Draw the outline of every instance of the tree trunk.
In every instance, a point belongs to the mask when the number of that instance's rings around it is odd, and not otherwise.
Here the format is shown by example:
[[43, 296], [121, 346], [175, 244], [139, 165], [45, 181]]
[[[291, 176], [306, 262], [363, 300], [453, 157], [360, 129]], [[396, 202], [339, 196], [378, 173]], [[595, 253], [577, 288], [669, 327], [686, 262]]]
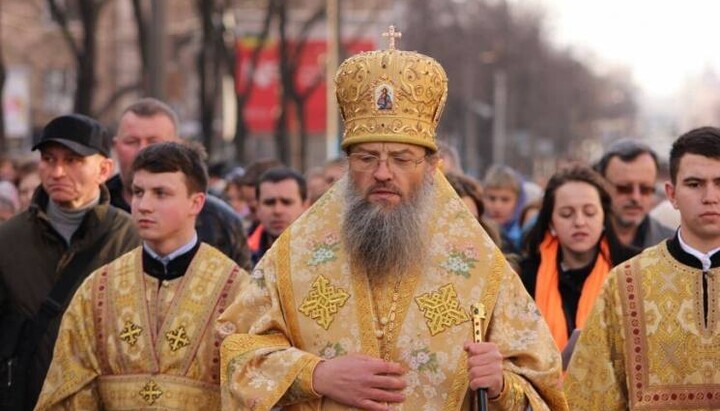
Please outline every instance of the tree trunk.
[[278, 49], [279, 55], [280, 92], [279, 101], [279, 113], [276, 123], [275, 133], [276, 155], [284, 164], [289, 165], [292, 158], [288, 135], [287, 112], [290, 100], [290, 94], [293, 89], [292, 75], [293, 71], [289, 57], [289, 51], [286, 28], [287, 18], [287, 9], [286, 2], [281, 1], [277, 6], [279, 39]]
[[308, 139], [305, 113], [305, 99], [296, 99], [294, 103], [296, 116], [297, 117], [298, 125], [300, 156], [299, 170], [304, 171], [307, 169], [308, 157], [307, 155], [308, 151]]
[[237, 38], [234, 32], [232, 35], [233, 42], [228, 46], [223, 42], [223, 35], [219, 39], [222, 44], [221, 51], [225, 60], [227, 70], [234, 80], [236, 96], [236, 129], [234, 135], [235, 157], [238, 161], [243, 162], [246, 160], [246, 140], [250, 133], [248, 125], [244, 117], [244, 110], [247, 103], [253, 87], [253, 81], [256, 67], [270, 30], [270, 24], [274, 15], [276, 0], [269, 0], [261, 32], [257, 37], [257, 43], [248, 61], [243, 63], [248, 66], [246, 77], [243, 79], [239, 78]]
[[141, 85], [145, 95], [148, 95], [150, 91], [150, 87], [148, 75], [149, 57], [149, 46], [150, 42], [148, 33], [149, 29], [147, 19], [143, 10], [141, 0], [132, 0], [133, 10], [135, 20], [137, 28], [137, 41], [138, 49], [141, 59], [141, 64], [139, 76]]
[[216, 109], [216, 100], [219, 96], [220, 84], [219, 71], [217, 33], [218, 31], [213, 21], [213, 16], [215, 12], [213, 0], [197, 0], [196, 5], [201, 18], [202, 39], [197, 61], [200, 87], [199, 92], [201, 130], [203, 143], [209, 155], [213, 153], [214, 124]]
[[244, 112], [245, 100], [243, 96], [236, 95], [236, 117], [237, 121], [234, 135], [235, 159], [244, 164], [246, 159], [246, 141], [249, 131], [246, 123], [243, 117]]

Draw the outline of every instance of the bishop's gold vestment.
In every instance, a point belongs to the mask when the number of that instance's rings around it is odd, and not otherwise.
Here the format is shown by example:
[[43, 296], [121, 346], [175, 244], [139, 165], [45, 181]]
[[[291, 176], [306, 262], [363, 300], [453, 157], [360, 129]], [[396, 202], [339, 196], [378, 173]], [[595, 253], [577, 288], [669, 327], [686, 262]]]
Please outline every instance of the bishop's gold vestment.
[[109, 410], [150, 409], [211, 410], [220, 408], [219, 366], [219, 348], [222, 337], [214, 330], [214, 322], [237, 291], [241, 269], [219, 251], [205, 244], [201, 244], [185, 274], [177, 279], [160, 282], [155, 278], [143, 273], [141, 246], [98, 270], [86, 279], [75, 295], [62, 321], [51, 365], [36, 409]]
[[[428, 219], [430, 237], [427, 250], [418, 250], [423, 269], [398, 279], [390, 274], [371, 287], [367, 276], [351, 269], [341, 241], [341, 215], [344, 205], [341, 183], [337, 184], [283, 234], [243, 283], [241, 293], [219, 320], [219, 328], [239, 330], [223, 341], [221, 360], [223, 410], [268, 410], [277, 404], [286, 406], [283, 410], [342, 410], [346, 408], [327, 398], [319, 398], [312, 388], [312, 373], [319, 360], [357, 353], [398, 362], [406, 369], [406, 401], [393, 407], [397, 410], [468, 410], [471, 402], [464, 343], [472, 340], [471, 304], [483, 303], [488, 313], [484, 331], [485, 340], [496, 343], [504, 357], [505, 388], [498, 399], [489, 403], [493, 410], [524, 410], [528, 404], [535, 410], [565, 410], [566, 404], [561, 388], [560, 357], [545, 323], [517, 276], [439, 171], [434, 181], [432, 214]], [[399, 295], [397, 310], [393, 313], [382, 337], [378, 336], [378, 316], [388, 312], [393, 294]]]
[[710, 269], [707, 278], [708, 312], [706, 326], [703, 305], [703, 270], [682, 264], [668, 250], [671, 239], [650, 248], [612, 270], [575, 348], [565, 380], [565, 388], [570, 409], [579, 411], [600, 410], [699, 410], [720, 409], [720, 306], [718, 277], [720, 268]]

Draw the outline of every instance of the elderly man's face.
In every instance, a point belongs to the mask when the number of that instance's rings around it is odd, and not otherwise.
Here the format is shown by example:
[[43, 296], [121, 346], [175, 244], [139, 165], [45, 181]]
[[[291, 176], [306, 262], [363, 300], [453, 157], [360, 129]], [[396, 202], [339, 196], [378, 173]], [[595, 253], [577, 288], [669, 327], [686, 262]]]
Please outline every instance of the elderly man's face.
[[69, 209], [78, 209], [88, 204], [98, 196], [100, 191], [100, 185], [104, 183], [111, 174], [113, 166], [113, 161], [98, 154], [83, 156], [58, 143], [49, 142], [40, 146], [41, 158], [38, 168], [38, 172], [44, 189], [52, 200], [61, 207]]
[[429, 177], [436, 168], [437, 160], [435, 156], [427, 156], [424, 148], [416, 145], [399, 143], [362, 143], [352, 147], [349, 156], [349, 172], [351, 181], [358, 193], [371, 203], [378, 204], [386, 208], [392, 208], [401, 203], [409, 201], [421, 187], [425, 178]]
[[150, 145], [162, 142], [171, 141], [178, 141], [177, 131], [171, 119], [163, 114], [158, 114], [150, 116], [140, 116], [132, 112], [127, 112], [121, 117], [117, 133], [113, 140], [113, 145], [119, 164], [120, 172], [123, 183], [129, 187], [131, 183], [131, 165], [138, 153], [144, 148]]

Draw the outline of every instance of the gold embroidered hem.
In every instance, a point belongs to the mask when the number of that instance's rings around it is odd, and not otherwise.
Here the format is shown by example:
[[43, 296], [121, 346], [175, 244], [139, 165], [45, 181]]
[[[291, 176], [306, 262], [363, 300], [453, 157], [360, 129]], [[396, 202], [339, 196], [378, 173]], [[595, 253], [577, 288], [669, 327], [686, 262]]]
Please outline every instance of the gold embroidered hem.
[[124, 376], [106, 376], [98, 378], [98, 389], [104, 410], [174, 409], [181, 410], [220, 409], [220, 394], [219, 385], [210, 384], [187, 378], [165, 375], [137, 374]]
[[242, 270], [231, 260], [214, 248], [201, 244], [183, 277], [161, 284], [157, 279], [144, 274], [142, 270], [142, 248], [137, 248], [91, 274], [77, 291], [62, 320], [51, 364], [37, 405], [37, 409], [151, 409], [156, 408], [213, 410], [220, 408], [220, 346], [222, 335], [213, 328], [216, 318], [227, 308], [229, 296], [236, 294], [240, 283], [238, 275]]
[[246, 354], [260, 348], [282, 348], [291, 347], [285, 336], [281, 334], [259, 335], [247, 335], [233, 334], [224, 339], [221, 346], [221, 357], [223, 360], [221, 366], [221, 383], [224, 383], [227, 377], [227, 371], [230, 359]]
[[707, 277], [708, 307], [706, 328], [703, 304], [703, 274], [701, 269], [686, 266], [674, 259], [664, 242], [613, 269], [576, 346], [565, 381], [565, 388], [572, 410], [693, 410], [720, 409], [720, 361], [718, 355], [720, 344], [720, 333], [714, 325], [717, 320], [720, 304], [717, 298], [720, 269], [712, 268]]

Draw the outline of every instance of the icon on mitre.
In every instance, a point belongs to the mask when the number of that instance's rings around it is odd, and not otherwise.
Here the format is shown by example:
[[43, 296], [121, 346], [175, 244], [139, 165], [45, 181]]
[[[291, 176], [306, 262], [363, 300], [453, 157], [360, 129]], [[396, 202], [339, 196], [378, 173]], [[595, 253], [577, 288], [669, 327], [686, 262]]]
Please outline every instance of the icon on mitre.
[[386, 84], [382, 84], [375, 88], [375, 96], [376, 106], [378, 110], [392, 110], [393, 106], [393, 99], [394, 95], [392, 87]]

